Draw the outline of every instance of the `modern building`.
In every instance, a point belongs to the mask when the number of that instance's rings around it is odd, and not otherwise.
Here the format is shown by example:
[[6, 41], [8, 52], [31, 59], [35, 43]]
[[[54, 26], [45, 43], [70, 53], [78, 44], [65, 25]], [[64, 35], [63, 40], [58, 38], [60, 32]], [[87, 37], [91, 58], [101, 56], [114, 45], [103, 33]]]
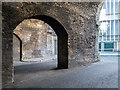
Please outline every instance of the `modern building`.
[[99, 22], [100, 21], [99, 31], [100, 29], [99, 34], [99, 51], [120, 51], [120, 0], [106, 0], [103, 5], [102, 9], [101, 10]]

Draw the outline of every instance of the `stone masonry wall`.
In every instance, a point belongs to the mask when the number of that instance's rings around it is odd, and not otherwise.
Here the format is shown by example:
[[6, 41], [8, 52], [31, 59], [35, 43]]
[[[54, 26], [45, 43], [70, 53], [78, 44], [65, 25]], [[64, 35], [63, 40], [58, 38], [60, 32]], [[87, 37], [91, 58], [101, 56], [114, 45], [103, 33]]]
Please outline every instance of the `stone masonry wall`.
[[[23, 2], [25, 3], [19, 2], [12, 3], [8, 2], [4, 2], [2, 6], [3, 12], [2, 10], [3, 16], [2, 18], [3, 22], [3, 38], [2, 42], [3, 46], [3, 58], [2, 56], [3, 62], [2, 64], [3, 68], [3, 76], [4, 83], [2, 84], [8, 83], [9, 81], [11, 82], [12, 73], [11, 75], [12, 69], [12, 45], [13, 47], [12, 38], [13, 38], [12, 35], [13, 31], [18, 24], [26, 18], [27, 18], [38, 15], [44, 15], [52, 17], [62, 24], [68, 34], [68, 53], [69, 67], [71, 67], [79, 65], [79, 66], [97, 61], [98, 61], [98, 37], [98, 30], [96, 26], [96, 15], [98, 7], [101, 2], [65, 2], [61, 3], [53, 2], [48, 3], [44, 2], [45, 3], [29, 2]], [[9, 62], [9, 66], [8, 64]]]
[[20, 42], [18, 38], [14, 35], [13, 36], [13, 60], [15, 61], [19, 61], [20, 59]]

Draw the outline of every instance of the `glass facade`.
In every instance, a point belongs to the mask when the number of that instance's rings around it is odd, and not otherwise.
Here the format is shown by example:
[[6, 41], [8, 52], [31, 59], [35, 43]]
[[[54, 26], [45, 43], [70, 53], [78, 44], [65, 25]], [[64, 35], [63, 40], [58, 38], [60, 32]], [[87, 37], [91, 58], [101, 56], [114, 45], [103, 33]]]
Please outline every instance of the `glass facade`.
[[99, 50], [102, 51], [120, 51], [120, 0], [105, 0], [105, 1], [101, 10], [99, 21], [100, 21], [99, 30], [100, 28], [99, 33]]

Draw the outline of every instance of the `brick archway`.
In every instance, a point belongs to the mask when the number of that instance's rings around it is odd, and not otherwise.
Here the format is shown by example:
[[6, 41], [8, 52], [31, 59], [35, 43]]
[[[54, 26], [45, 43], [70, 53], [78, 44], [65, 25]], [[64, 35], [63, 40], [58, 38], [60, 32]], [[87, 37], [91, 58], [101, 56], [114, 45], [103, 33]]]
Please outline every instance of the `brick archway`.
[[68, 35], [64, 27], [55, 19], [49, 16], [43, 15], [37, 15], [39, 16], [35, 16], [27, 18], [28, 19], [38, 19], [43, 21], [52, 27], [56, 34], [57, 34], [58, 40], [58, 63], [57, 68], [61, 69], [65, 69], [68, 68]]

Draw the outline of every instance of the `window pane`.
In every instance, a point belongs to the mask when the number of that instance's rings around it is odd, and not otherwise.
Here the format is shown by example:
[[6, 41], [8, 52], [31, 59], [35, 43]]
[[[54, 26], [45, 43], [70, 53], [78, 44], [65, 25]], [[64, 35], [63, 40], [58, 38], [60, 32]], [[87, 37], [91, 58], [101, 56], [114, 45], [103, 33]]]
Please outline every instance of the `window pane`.
[[114, 35], [114, 20], [112, 20], [111, 23], [111, 35]]
[[107, 36], [107, 41], [110, 41], [110, 35]]
[[118, 41], [118, 35], [115, 36], [115, 41]]
[[107, 35], [110, 35], [110, 22], [108, 20], [107, 31]]
[[114, 49], [117, 50], [117, 43], [114, 43]]
[[103, 41], [106, 41], [106, 36], [103, 36]]
[[111, 13], [113, 13], [114, 9], [114, 3], [115, 2], [111, 1]]
[[115, 12], [118, 13], [118, 0], [115, 0]]
[[111, 41], [114, 41], [114, 35], [111, 35]]
[[118, 35], [118, 20], [116, 20], [115, 23], [115, 35]]
[[111, 20], [114, 20], [114, 14], [111, 14]]
[[110, 2], [108, 0], [107, 5], [107, 14], [111, 13], [110, 12]]
[[118, 19], [118, 14], [115, 14], [115, 19]]

